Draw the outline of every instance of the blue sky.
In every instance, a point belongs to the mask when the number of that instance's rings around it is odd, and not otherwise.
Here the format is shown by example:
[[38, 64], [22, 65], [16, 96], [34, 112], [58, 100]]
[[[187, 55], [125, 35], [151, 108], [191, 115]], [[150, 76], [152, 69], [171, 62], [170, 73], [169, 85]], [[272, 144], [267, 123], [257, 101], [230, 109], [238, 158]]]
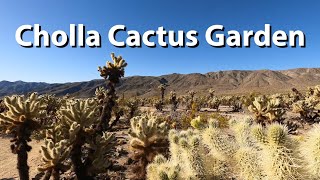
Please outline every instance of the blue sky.
[[[82, 81], [100, 78], [96, 66], [105, 65], [105, 61], [110, 59], [110, 53], [114, 52], [123, 56], [129, 64], [126, 70], [126, 76], [139, 75], [159, 75], [173, 73], [190, 73], [197, 72], [204, 73], [212, 71], [240, 69], [272, 69], [276, 70], [303, 67], [320, 67], [320, 27], [319, 23], [320, 11], [320, 2], [312, 0], [301, 1], [293, 0], [275, 1], [277, 0], [260, 1], [252, 0], [210, 1], [196, 0], [173, 1], [168, 0], [156, 1], [139, 0], [133, 1], [120, 0], [98, 1], [64, 1], [60, 0], [50, 1], [22, 1], [2, 0], [0, 4], [0, 80], [38, 82], [65, 82]], [[205, 29], [214, 24], [221, 24], [228, 30], [259, 30], [264, 28], [264, 24], [270, 23], [275, 31], [279, 29], [286, 31], [300, 29], [306, 34], [306, 48], [259, 48], [254, 45], [250, 48], [213, 48], [205, 42]], [[15, 30], [23, 24], [39, 24], [50, 33], [59, 29], [68, 32], [70, 24], [85, 24], [88, 30], [92, 29], [99, 31], [102, 37], [102, 48], [57, 48], [53, 46], [49, 48], [23, 48], [15, 40]], [[197, 48], [150, 48], [146, 47], [138, 48], [115, 48], [108, 41], [108, 29], [117, 24], [124, 24], [130, 30], [137, 30], [142, 33], [148, 30], [155, 30], [160, 26], [164, 26], [168, 30], [183, 31], [196, 30], [200, 33], [198, 37], [200, 44]]]

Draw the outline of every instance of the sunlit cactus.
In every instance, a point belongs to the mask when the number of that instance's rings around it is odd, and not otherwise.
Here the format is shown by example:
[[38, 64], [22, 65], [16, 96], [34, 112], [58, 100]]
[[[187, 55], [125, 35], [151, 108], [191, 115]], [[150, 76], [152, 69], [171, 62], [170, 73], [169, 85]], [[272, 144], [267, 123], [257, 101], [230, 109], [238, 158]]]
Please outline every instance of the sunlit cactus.
[[301, 144], [301, 151], [306, 162], [307, 168], [306, 167], [307, 170], [311, 175], [313, 179], [320, 179], [320, 125], [316, 125], [308, 132], [307, 132], [305, 140]]
[[249, 180], [260, 180], [264, 179], [263, 171], [260, 164], [261, 158], [259, 155], [259, 153], [255, 148], [249, 147], [243, 146], [245, 147], [240, 147], [237, 151], [235, 157], [237, 164], [236, 166], [238, 169], [239, 174], [242, 179]]
[[108, 61], [107, 60], [106, 66], [100, 67], [98, 67], [98, 71], [100, 72], [100, 76], [104, 78], [107, 82], [107, 89], [104, 93], [103, 97], [101, 96], [102, 94], [101, 89], [99, 90], [98, 91], [100, 99], [99, 98], [100, 109], [100, 113], [99, 124], [97, 128], [98, 129], [100, 134], [104, 131], [106, 131], [110, 130], [115, 123], [114, 123], [110, 125], [110, 121], [112, 116], [113, 107], [116, 106], [117, 96], [116, 97], [115, 87], [120, 81], [120, 80], [123, 76], [124, 78], [125, 68], [127, 65], [126, 61], [120, 56], [116, 57], [113, 52], [112, 54], [111, 52], [111, 56], [113, 63]]
[[[92, 154], [88, 155], [87, 161], [91, 162], [89, 166], [84, 163], [82, 159], [83, 157], [82, 149], [87, 140], [91, 140], [94, 142], [91, 137], [94, 135], [97, 135], [94, 126], [98, 125], [98, 113], [97, 102], [92, 99], [88, 99], [84, 100], [74, 100], [66, 104], [69, 104], [65, 108], [61, 108], [58, 113], [62, 124], [63, 128], [69, 131], [69, 138], [71, 142], [71, 150], [70, 154], [74, 172], [75, 172], [78, 179], [85, 179], [90, 177], [88, 169], [90, 169], [93, 161]], [[96, 152], [93, 148], [91, 152]]]
[[204, 144], [208, 146], [211, 152], [209, 153], [220, 156], [221, 158], [219, 159], [224, 159], [226, 160], [233, 156], [234, 156], [236, 149], [235, 139], [228, 137], [221, 129], [217, 127], [217, 122], [213, 120], [212, 119], [209, 123], [209, 127], [203, 130], [202, 135], [202, 140]]
[[319, 115], [314, 108], [318, 106], [316, 106], [311, 102], [307, 100], [300, 100], [292, 104], [292, 111], [296, 113], [299, 113], [302, 120], [309, 122], [313, 122], [315, 119], [315, 118], [319, 117]]
[[154, 161], [147, 166], [147, 175], [146, 179], [149, 180], [156, 180], [154, 179], [163, 180], [178, 180], [182, 178], [180, 176], [179, 178], [180, 167], [176, 165], [173, 164], [169, 161], [162, 155], [157, 155], [154, 159]]
[[124, 69], [127, 65], [126, 61], [120, 56], [116, 57], [113, 52], [112, 54], [111, 52], [111, 58], [113, 62], [111, 62], [107, 61], [106, 66], [100, 67], [98, 67], [99, 73], [100, 71], [100, 76], [104, 78], [104, 79], [108, 79], [111, 82], [115, 84], [119, 82], [120, 78], [124, 76]]
[[89, 161], [93, 163], [92, 164], [88, 169], [89, 175], [92, 175], [104, 172], [111, 166], [111, 162], [107, 160], [107, 155], [111, 150], [114, 147], [116, 138], [115, 138], [114, 134], [105, 132], [101, 135], [96, 135], [95, 139], [91, 140], [88, 142], [90, 149], [91, 153], [89, 153]]
[[167, 148], [167, 137], [168, 131], [167, 126], [165, 122], [159, 123], [158, 117], [151, 114], [146, 114], [139, 116], [137, 116], [131, 119], [131, 127], [129, 132], [130, 138], [130, 145], [133, 151], [132, 158], [140, 163], [137, 168], [139, 172], [140, 177], [145, 177], [145, 168], [148, 162], [151, 162], [156, 155], [164, 152]]
[[91, 99], [86, 99], [88, 100], [78, 100], [74, 101], [71, 103], [65, 108], [60, 109], [59, 112], [58, 112], [63, 123], [64, 123], [69, 127], [75, 122], [80, 125], [82, 131], [92, 131], [92, 125], [96, 124], [98, 121], [97, 114], [98, 116], [97, 102]]
[[270, 123], [275, 122], [282, 122], [284, 120], [283, 116], [286, 112], [283, 107], [283, 103], [282, 99], [274, 97], [274, 98], [269, 99], [268, 104], [268, 110], [269, 110], [267, 114], [266, 114]]
[[45, 177], [53, 177], [54, 180], [59, 180], [60, 178], [60, 172], [62, 172], [66, 171], [70, 168], [62, 162], [67, 159], [70, 154], [71, 149], [70, 147], [70, 143], [69, 141], [65, 139], [63, 140], [59, 140], [62, 132], [60, 132], [59, 127], [53, 129], [47, 130], [47, 136], [44, 142], [44, 145], [41, 146], [41, 150], [40, 150], [42, 157], [42, 164], [38, 166], [38, 171], [46, 173]]
[[269, 111], [268, 102], [265, 96], [259, 96], [261, 97], [256, 97], [254, 101], [253, 100], [252, 105], [249, 106], [248, 109], [250, 112], [254, 113], [255, 119], [258, 123], [263, 123], [265, 121], [266, 117], [266, 115], [268, 112]]
[[[289, 137], [286, 127], [276, 123], [268, 126], [266, 130], [260, 128], [256, 128], [253, 132], [256, 134], [254, 135], [260, 143], [262, 150], [262, 156], [263, 156], [262, 160], [263, 168], [268, 179], [282, 180], [287, 179], [303, 179], [302, 161], [295, 146], [295, 145]], [[259, 132], [263, 130], [265, 132]]]
[[32, 140], [30, 138], [32, 132], [40, 127], [40, 125], [37, 119], [44, 115], [46, 107], [36, 93], [32, 93], [29, 97], [19, 96], [4, 97], [4, 104], [8, 110], [0, 114], [0, 126], [4, 129], [7, 134], [12, 134], [13, 138], [12, 142], [11, 149], [13, 153], [18, 155], [18, 162], [17, 167], [19, 171], [19, 175], [21, 180], [25, 180], [29, 179], [29, 168], [27, 162], [28, 156], [27, 152], [31, 151], [31, 147], [26, 143]]

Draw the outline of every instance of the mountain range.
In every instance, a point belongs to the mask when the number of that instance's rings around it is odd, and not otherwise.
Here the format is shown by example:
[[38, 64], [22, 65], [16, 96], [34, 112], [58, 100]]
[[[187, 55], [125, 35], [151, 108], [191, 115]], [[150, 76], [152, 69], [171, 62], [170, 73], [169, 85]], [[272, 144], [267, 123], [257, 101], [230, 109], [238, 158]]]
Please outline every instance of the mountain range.
[[[196, 73], [188, 74], [171, 74], [159, 76], [132, 76], [123, 78], [116, 88], [118, 93], [127, 97], [141, 96], [146, 97], [156, 96], [160, 93], [157, 87], [162, 83], [169, 85], [166, 92], [173, 90], [177, 92], [178, 95], [183, 94], [190, 90], [196, 91], [200, 94], [206, 93], [211, 88], [215, 90], [217, 94], [247, 94], [253, 92], [267, 93], [284, 92], [288, 92], [292, 87], [302, 90], [309, 86], [314, 86], [320, 84], [320, 68], [297, 68], [299, 69], [281, 70], [277, 71], [273, 70], [237, 70], [210, 72], [205, 74]], [[15, 94], [26, 94], [30, 92], [37, 92], [41, 94], [47, 93], [62, 96], [67, 94], [78, 97], [88, 97], [93, 96], [96, 88], [100, 86], [105, 86], [105, 80], [90, 80], [92, 81], [67, 83], [57, 83], [51, 84], [47, 83], [15, 81], [17, 82], [1, 81], [0, 84], [0, 97]]]

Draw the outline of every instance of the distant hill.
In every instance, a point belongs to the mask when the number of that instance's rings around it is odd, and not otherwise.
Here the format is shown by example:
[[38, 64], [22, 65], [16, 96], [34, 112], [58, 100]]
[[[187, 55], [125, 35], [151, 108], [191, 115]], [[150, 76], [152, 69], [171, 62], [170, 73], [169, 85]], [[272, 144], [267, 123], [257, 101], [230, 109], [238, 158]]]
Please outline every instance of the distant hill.
[[[238, 70], [211, 72], [204, 74], [197, 73], [189, 74], [172, 74], [154, 77], [155, 76], [134, 76], [123, 78], [119, 85], [117, 87], [117, 92], [126, 96], [141, 96], [148, 97], [158, 95], [159, 93], [157, 88], [160, 82], [166, 82], [169, 86], [167, 91], [174, 90], [179, 94], [184, 94], [189, 90], [194, 90], [203, 93], [207, 92], [211, 87], [219, 94], [246, 94], [252, 92], [270, 93], [279, 92], [286, 92], [294, 87], [298, 89], [305, 89], [306, 87], [320, 84], [320, 68], [300, 68], [298, 69], [294, 69], [277, 71], [269, 70], [253, 70], [255, 71]], [[29, 92], [37, 92], [41, 94], [48, 93], [55, 94], [59, 96], [67, 94], [79, 97], [89, 97], [93, 95], [96, 88], [105, 85], [104, 80], [91, 80], [93, 81], [68, 83], [54, 84], [30, 82], [25, 82], [19, 81], [15, 82], [1, 81], [0, 84], [0, 97], [15, 94], [25, 94]]]

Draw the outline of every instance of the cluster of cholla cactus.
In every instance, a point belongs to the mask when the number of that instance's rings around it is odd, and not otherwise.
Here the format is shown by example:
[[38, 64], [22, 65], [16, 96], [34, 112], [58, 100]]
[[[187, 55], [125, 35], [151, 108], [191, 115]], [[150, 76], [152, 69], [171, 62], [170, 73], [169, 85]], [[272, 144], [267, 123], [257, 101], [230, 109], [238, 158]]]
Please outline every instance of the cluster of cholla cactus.
[[296, 97], [294, 100], [292, 104], [292, 111], [300, 114], [301, 119], [307, 122], [314, 123], [312, 122], [319, 121], [316, 119], [319, 119], [320, 115], [320, 87], [319, 85], [312, 88], [310, 86], [307, 91], [305, 96], [304, 96], [299, 92], [296, 90], [294, 91], [296, 95]]
[[68, 157], [70, 155], [71, 147], [70, 148], [71, 141], [65, 138], [63, 130], [60, 126], [56, 126], [51, 129], [46, 130], [46, 138], [44, 141], [44, 145], [41, 146], [42, 163], [38, 166], [38, 171], [42, 172], [46, 172], [43, 179], [50, 179], [52, 176], [54, 180], [59, 180], [60, 178], [60, 173], [66, 171], [70, 168], [69, 164], [65, 163], [65, 161]]
[[256, 121], [261, 124], [263, 124], [275, 122], [281, 122], [284, 120], [283, 116], [286, 112], [282, 104], [283, 102], [281, 98], [277, 97], [271, 97], [269, 98], [265, 96], [257, 96], [259, 97], [255, 97], [255, 99], [249, 107], [248, 106], [249, 111], [253, 113]]
[[188, 94], [180, 97], [182, 105], [185, 106], [186, 109], [191, 110], [193, 105], [194, 105], [195, 100], [195, 96], [196, 92], [192, 90], [190, 91], [189, 91], [186, 93]]
[[167, 148], [167, 143], [168, 145], [167, 138], [168, 128], [165, 122], [160, 123], [158, 117], [152, 114], [144, 114], [140, 116], [137, 116], [131, 119], [131, 127], [129, 131], [130, 139], [130, 146], [132, 149], [132, 158], [139, 163], [138, 164], [133, 171], [139, 175], [135, 178], [144, 178], [145, 174], [145, 168], [147, 164], [152, 161], [157, 154], [164, 153]]
[[12, 139], [11, 151], [18, 156], [17, 167], [19, 171], [20, 179], [25, 180], [29, 179], [28, 152], [32, 149], [28, 144], [31, 139], [31, 135], [36, 131], [40, 131], [44, 132], [44, 144], [41, 148], [42, 162], [37, 169], [42, 173], [37, 174], [37, 178], [44, 176], [43, 179], [59, 179], [61, 174], [70, 169], [74, 172], [77, 179], [93, 179], [98, 173], [106, 172], [112, 163], [108, 161], [110, 152], [114, 146], [115, 142], [115, 136], [107, 131], [113, 126], [109, 123], [113, 112], [116, 113], [117, 97], [115, 93], [115, 86], [124, 75], [124, 69], [127, 65], [125, 61], [121, 56], [116, 57], [112, 53], [111, 57], [114, 63], [109, 62], [103, 67], [99, 67], [100, 75], [107, 80], [107, 89], [101, 88], [97, 89], [96, 94], [96, 98], [80, 99], [70, 98], [66, 97], [58, 98], [53, 95], [46, 95], [38, 96], [37, 93], [33, 93], [28, 96], [17, 96], [5, 97], [3, 101], [4, 111], [0, 111], [0, 130], [11, 135]]
[[11, 134], [14, 138], [10, 141], [13, 143], [11, 146], [12, 153], [17, 154], [18, 160], [17, 168], [18, 168], [20, 179], [25, 180], [29, 179], [29, 167], [27, 163], [28, 157], [28, 153], [31, 149], [31, 145], [30, 147], [27, 142], [31, 141], [31, 133], [40, 127], [39, 119], [43, 116], [46, 107], [36, 93], [32, 93], [29, 97], [21, 96], [13, 96], [4, 98], [4, 104], [8, 110], [0, 114], [0, 126], [4, 129], [7, 134]]
[[147, 179], [171, 180], [194, 179], [241, 179], [252, 180], [263, 179], [284, 180], [319, 179], [320, 175], [319, 157], [320, 149], [319, 147], [320, 137], [319, 125], [308, 132], [305, 138], [297, 138], [289, 134], [286, 127], [278, 123], [273, 123], [264, 127], [259, 124], [255, 124], [252, 120], [248, 119], [231, 120], [229, 129], [220, 128], [219, 123], [213, 120], [208, 121], [207, 127], [200, 129], [181, 131], [172, 130], [169, 132], [170, 152], [169, 160], [162, 155], [155, 156], [154, 160], [147, 168]]

